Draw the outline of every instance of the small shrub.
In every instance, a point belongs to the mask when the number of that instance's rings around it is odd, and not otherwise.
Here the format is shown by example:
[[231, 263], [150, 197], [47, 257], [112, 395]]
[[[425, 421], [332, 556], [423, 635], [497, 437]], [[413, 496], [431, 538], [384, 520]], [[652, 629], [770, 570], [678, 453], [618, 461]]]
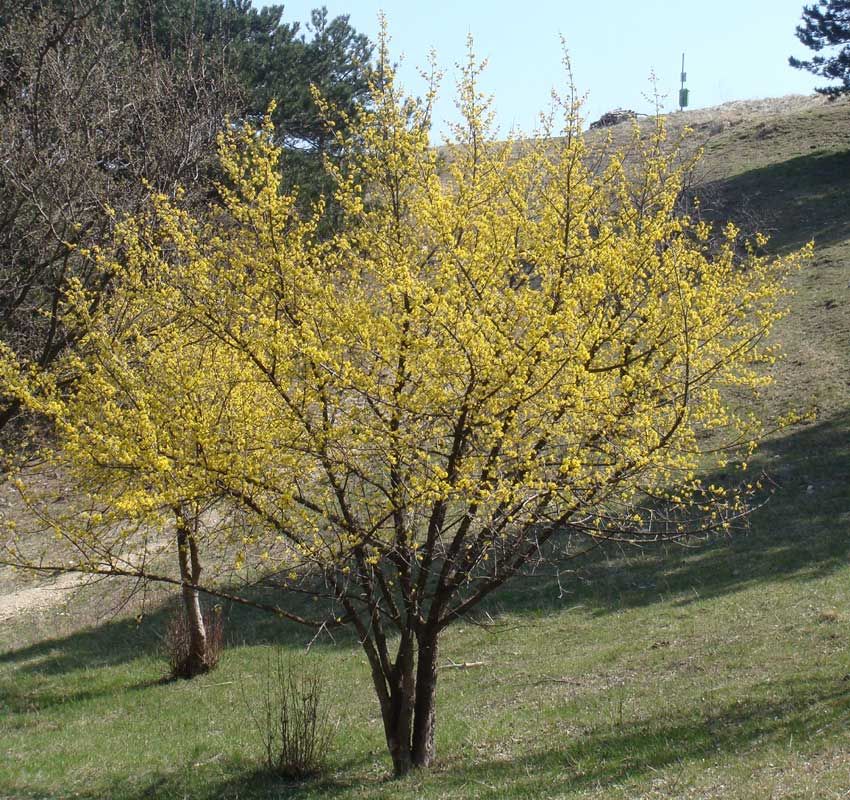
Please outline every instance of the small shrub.
[[279, 653], [273, 666], [270, 662], [265, 686], [261, 689], [260, 701], [253, 703], [246, 697], [247, 707], [264, 747], [266, 764], [269, 770], [286, 779], [302, 779], [322, 772], [337, 726], [331, 721], [325, 697], [325, 678], [313, 669], [301, 669], [291, 660], [284, 661]]
[[202, 613], [206, 634], [206, 650], [203, 669], [199, 670], [194, 668], [190, 661], [190, 643], [189, 628], [184, 608], [180, 607], [169, 618], [163, 640], [163, 650], [169, 666], [169, 677], [189, 679], [198, 674], [210, 671], [218, 665], [224, 645], [224, 627], [223, 616], [220, 605], [212, 608], [204, 608]]

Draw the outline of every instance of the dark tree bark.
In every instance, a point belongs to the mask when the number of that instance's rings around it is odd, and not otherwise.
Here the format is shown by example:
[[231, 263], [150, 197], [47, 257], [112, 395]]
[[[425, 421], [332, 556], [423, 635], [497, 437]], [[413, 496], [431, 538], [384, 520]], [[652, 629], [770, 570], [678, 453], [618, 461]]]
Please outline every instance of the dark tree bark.
[[415, 709], [412, 750], [413, 763], [415, 767], [430, 767], [436, 755], [435, 746], [437, 667], [438, 644], [437, 631], [427, 630], [420, 639], [417, 670]]
[[409, 633], [402, 634], [395, 662], [382, 666], [381, 643], [376, 644], [370, 636], [362, 641], [372, 668], [373, 681], [380, 703], [387, 747], [392, 760], [394, 774], [399, 777], [408, 774], [412, 769], [429, 767], [435, 758], [435, 739], [437, 668], [437, 629], [426, 629], [417, 636]]

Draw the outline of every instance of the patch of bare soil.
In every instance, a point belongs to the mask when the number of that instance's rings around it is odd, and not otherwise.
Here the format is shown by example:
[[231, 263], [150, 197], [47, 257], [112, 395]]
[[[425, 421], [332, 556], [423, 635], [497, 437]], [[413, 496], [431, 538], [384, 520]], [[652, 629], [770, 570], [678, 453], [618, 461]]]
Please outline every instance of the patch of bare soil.
[[22, 588], [0, 595], [0, 623], [26, 612], [41, 611], [61, 606], [68, 601], [73, 590], [79, 587], [86, 580], [84, 575], [67, 573], [59, 575], [40, 585]]

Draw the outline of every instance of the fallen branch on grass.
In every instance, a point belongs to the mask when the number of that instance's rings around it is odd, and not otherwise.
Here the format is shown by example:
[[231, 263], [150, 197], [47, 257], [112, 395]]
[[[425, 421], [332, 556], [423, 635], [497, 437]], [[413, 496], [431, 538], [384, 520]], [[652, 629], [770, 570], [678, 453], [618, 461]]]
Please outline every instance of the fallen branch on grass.
[[449, 669], [453, 668], [458, 669], [471, 669], [485, 666], [486, 662], [482, 661], [470, 662], [462, 662], [458, 663], [449, 659], [449, 663], [438, 666], [438, 669]]

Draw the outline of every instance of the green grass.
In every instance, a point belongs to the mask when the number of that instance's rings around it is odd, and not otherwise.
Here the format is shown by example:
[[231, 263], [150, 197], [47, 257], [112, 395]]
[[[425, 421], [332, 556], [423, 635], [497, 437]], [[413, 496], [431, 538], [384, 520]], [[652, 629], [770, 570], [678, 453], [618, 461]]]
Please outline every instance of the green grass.
[[[774, 247], [784, 251], [815, 236], [820, 245], [815, 260], [795, 278], [796, 297], [777, 334], [788, 353], [765, 405], [772, 411], [792, 405], [818, 408], [818, 419], [770, 438], [750, 468], [767, 470], [777, 490], [746, 531], [699, 547], [608, 553], [556, 578], [553, 570], [507, 587], [485, 609], [497, 623], [487, 628], [464, 622], [447, 631], [440, 653], [445, 660], [485, 662], [483, 668], [441, 671], [438, 708], [438, 761], [433, 771], [393, 782], [365, 660], [355, 640], [344, 635], [319, 641], [304, 655], [307, 632], [236, 608], [229, 611], [230, 646], [216, 672], [190, 682], [162, 683], [164, 663], [156, 654], [168, 611], [155, 595], [141, 624], [132, 619], [136, 606], [103, 622], [105, 600], [119, 591], [113, 584], [83, 588], [71, 600], [64, 616], [47, 611], [18, 617], [0, 628], [0, 798], [105, 798], [462, 798], [841, 798], [850, 787], [850, 253], [850, 106], [845, 103], [739, 122], [708, 139], [706, 168], [719, 209], [742, 208], [774, 229]], [[297, 655], [304, 667], [324, 672], [339, 730], [325, 775], [312, 781], [287, 785], [265, 774], [245, 700], [260, 695], [273, 647]]]

